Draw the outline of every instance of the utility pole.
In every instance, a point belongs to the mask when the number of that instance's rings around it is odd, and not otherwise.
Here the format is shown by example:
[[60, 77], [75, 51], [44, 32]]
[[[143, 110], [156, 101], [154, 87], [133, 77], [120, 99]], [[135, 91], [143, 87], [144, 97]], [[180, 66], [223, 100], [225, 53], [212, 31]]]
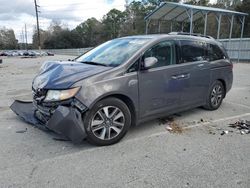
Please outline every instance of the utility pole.
[[25, 49], [24, 42], [24, 33], [22, 28], [21, 39], [21, 45], [22, 43], [21, 48], [24, 49]]
[[39, 4], [38, 6], [36, 0], [34, 0], [36, 15], [37, 25], [37, 29], [38, 43], [38, 47], [40, 52], [41, 50], [40, 36], [39, 23], [38, 16], [38, 12], [37, 7], [39, 7]]
[[129, 4], [129, 0], [125, 0], [125, 8], [128, 8]]
[[25, 25], [25, 44], [26, 50], [28, 50], [28, 46], [27, 37], [27, 32], [26, 23]]

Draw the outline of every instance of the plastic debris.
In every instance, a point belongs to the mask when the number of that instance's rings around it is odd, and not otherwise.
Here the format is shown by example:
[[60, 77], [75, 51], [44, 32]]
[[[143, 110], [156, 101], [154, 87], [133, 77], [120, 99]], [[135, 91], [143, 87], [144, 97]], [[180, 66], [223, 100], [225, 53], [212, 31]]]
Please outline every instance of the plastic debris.
[[26, 128], [23, 130], [16, 131], [16, 133], [23, 133], [27, 132], [27, 128]]
[[240, 120], [236, 122], [231, 124], [230, 125], [229, 127], [237, 129], [241, 132], [239, 133], [243, 135], [245, 134], [249, 134], [250, 132], [250, 121], [246, 120]]
[[166, 130], [171, 131], [173, 130], [171, 126], [167, 125], [166, 128]]
[[172, 121], [174, 122], [170, 122], [166, 127], [166, 130], [172, 133], [176, 133], [179, 134], [183, 133], [183, 128], [179, 126], [176, 122]]
[[228, 134], [230, 132], [227, 130], [223, 130], [221, 134], [222, 135]]

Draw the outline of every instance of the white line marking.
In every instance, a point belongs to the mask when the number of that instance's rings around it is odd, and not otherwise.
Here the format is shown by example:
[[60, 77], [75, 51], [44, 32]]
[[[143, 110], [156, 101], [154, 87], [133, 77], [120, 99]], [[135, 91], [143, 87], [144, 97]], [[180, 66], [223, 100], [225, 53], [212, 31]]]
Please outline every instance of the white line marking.
[[250, 106], [246, 105], [233, 102], [229, 101], [225, 101], [225, 103], [227, 103], [239, 106], [250, 109]]
[[244, 113], [244, 114], [233, 116], [223, 118], [215, 120], [210, 121], [208, 122], [200, 123], [193, 125], [185, 127], [183, 128], [186, 129], [196, 127], [205, 125], [213, 123], [217, 123], [217, 122], [230, 120], [235, 119], [241, 118], [246, 116], [250, 116], [250, 113]]

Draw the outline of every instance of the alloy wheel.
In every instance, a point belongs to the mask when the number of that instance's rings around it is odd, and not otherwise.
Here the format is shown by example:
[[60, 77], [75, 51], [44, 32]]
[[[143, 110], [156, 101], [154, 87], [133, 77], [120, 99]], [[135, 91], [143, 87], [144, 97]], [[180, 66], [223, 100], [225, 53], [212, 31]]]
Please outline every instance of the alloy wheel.
[[223, 88], [220, 86], [222, 85], [216, 84], [212, 90], [211, 97], [211, 103], [214, 107], [218, 106], [221, 102], [223, 98]]
[[125, 124], [125, 117], [123, 113], [118, 107], [112, 106], [105, 106], [101, 108], [96, 112], [91, 121], [91, 130], [94, 135], [98, 138], [102, 140], [109, 140], [114, 138], [118, 136], [121, 132]]

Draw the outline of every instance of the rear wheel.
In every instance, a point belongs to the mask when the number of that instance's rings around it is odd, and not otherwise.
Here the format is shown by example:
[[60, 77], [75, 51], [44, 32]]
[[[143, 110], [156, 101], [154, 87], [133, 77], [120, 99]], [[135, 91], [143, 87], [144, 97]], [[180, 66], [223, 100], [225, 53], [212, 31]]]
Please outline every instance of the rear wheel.
[[84, 121], [84, 125], [87, 135], [87, 140], [93, 144], [102, 146], [105, 145], [110, 145], [116, 143], [124, 137], [127, 131], [131, 124], [131, 114], [129, 109], [126, 104], [122, 101], [116, 98], [106, 98], [96, 103], [90, 111], [85, 114]]
[[217, 80], [212, 84], [212, 85], [209, 91], [209, 94], [207, 98], [207, 102], [205, 106], [204, 107], [209, 110], [215, 110], [219, 108], [222, 102], [225, 95], [225, 90], [224, 86], [221, 81]]

